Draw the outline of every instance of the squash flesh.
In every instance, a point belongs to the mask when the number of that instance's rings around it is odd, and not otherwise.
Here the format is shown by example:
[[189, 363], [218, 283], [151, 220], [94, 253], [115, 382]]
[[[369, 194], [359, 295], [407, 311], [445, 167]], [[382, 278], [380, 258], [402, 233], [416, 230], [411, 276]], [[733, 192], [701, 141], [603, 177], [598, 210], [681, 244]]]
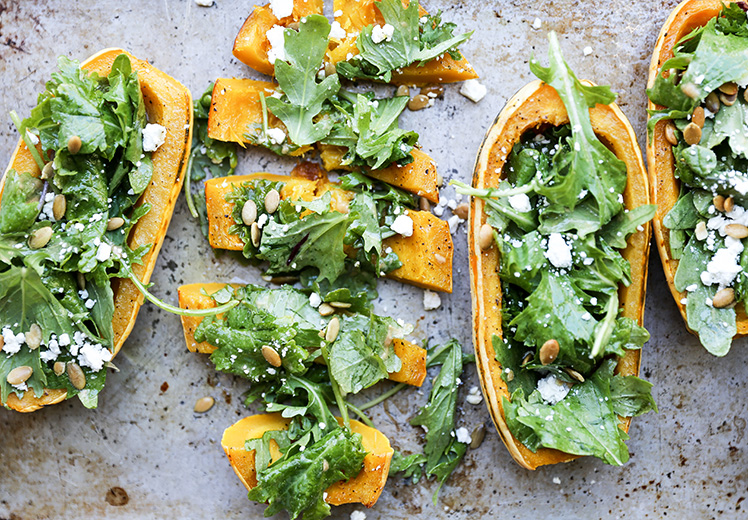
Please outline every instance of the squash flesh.
[[[543, 448], [534, 453], [513, 437], [504, 420], [502, 397], [509, 398], [508, 388], [501, 376], [501, 366], [496, 359], [491, 339], [494, 334], [502, 338], [501, 311], [502, 296], [499, 275], [499, 254], [495, 246], [486, 251], [480, 249], [478, 238], [480, 228], [486, 221], [483, 200], [472, 198], [468, 240], [474, 327], [473, 338], [478, 369], [484, 394], [497, 430], [513, 458], [522, 466], [532, 470], [542, 465], [571, 461], [576, 457], [559, 451]], [[535, 80], [523, 88], [508, 102], [489, 131], [481, 147], [473, 179], [473, 186], [480, 188], [497, 186], [503, 175], [503, 167], [508, 153], [525, 132], [546, 124], [557, 126], [569, 123], [565, 107], [553, 87]], [[616, 105], [598, 105], [590, 110], [590, 116], [595, 132], [627, 166], [628, 180], [623, 194], [625, 207], [631, 208], [649, 203], [647, 178], [635, 135], [628, 121]], [[627, 247], [622, 253], [631, 266], [632, 285], [619, 288], [622, 314], [642, 325], [647, 274], [647, 264], [650, 230], [647, 224], [643, 231], [633, 234], [629, 239]], [[640, 351], [630, 350], [618, 362], [617, 373], [623, 375], [638, 375], [640, 363]], [[621, 419], [621, 428], [627, 431], [631, 418]]]
[[[387, 480], [391, 459], [394, 452], [387, 438], [382, 433], [355, 420], [350, 420], [351, 431], [361, 434], [363, 447], [367, 453], [364, 459], [364, 466], [357, 476], [348, 481], [340, 481], [330, 486], [327, 490], [326, 502], [332, 505], [338, 505], [350, 503], [361, 503], [367, 507], [372, 507], [380, 496]], [[236, 474], [248, 490], [257, 485], [254, 450], [248, 451], [244, 450], [245, 440], [259, 438], [267, 431], [287, 430], [290, 421], [279, 414], [261, 414], [244, 418], [225, 430], [221, 444]], [[271, 442], [271, 451], [274, 461], [280, 457], [280, 453]], [[338, 422], [342, 425], [342, 420], [338, 418]]]
[[[82, 63], [82, 68], [106, 77], [117, 56], [124, 53], [130, 58], [133, 70], [137, 71], [149, 121], [167, 127], [167, 135], [164, 144], [152, 153], [153, 179], [140, 198], [137, 205], [150, 204], [151, 209], [132, 229], [128, 238], [128, 245], [133, 249], [148, 244], [153, 245], [143, 259], [143, 265], [136, 264], [132, 266], [133, 273], [144, 283], [149, 282], [182, 185], [192, 142], [192, 101], [190, 91], [170, 76], [121, 49], [111, 48], [95, 54]], [[114, 335], [114, 356], [118, 353], [134, 326], [139, 309], [145, 298], [131, 281], [126, 279], [112, 279], [112, 287], [114, 294], [114, 315], [112, 320]], [[36, 398], [32, 392], [26, 392], [21, 400], [14, 394], [9, 396], [7, 406], [18, 411], [31, 412], [43, 406], [57, 403], [65, 399], [68, 392], [60, 389], [45, 389], [43, 396]], [[0, 197], [8, 171], [12, 169], [38, 176], [40, 171], [24, 142], [20, 138], [0, 187]]]

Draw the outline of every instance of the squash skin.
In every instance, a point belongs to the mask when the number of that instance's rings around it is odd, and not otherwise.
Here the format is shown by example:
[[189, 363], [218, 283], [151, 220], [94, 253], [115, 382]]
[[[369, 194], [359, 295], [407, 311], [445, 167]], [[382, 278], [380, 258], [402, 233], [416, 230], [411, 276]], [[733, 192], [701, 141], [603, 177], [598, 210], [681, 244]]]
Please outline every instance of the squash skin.
[[[427, 374], [426, 367], [426, 350], [409, 341], [396, 338], [393, 342], [394, 353], [402, 360], [402, 366], [400, 370], [389, 374], [388, 380], [421, 387]], [[180, 286], [178, 292], [179, 306], [184, 309], [204, 309], [216, 307], [213, 299], [203, 293], [203, 289], [210, 295], [227, 285], [220, 283], [196, 283]], [[181, 316], [184, 336], [187, 347], [190, 352], [197, 352], [205, 354], [210, 354], [215, 351], [216, 347], [206, 342], [197, 343], [194, 337], [194, 333], [203, 318], [197, 317]], [[232, 286], [238, 287], [237, 283]]]
[[[140, 198], [137, 204], [150, 203], [151, 209], [132, 229], [127, 243], [133, 249], [145, 244], [153, 244], [140, 265], [133, 265], [132, 270], [144, 284], [149, 282], [170, 221], [176, 201], [181, 190], [192, 142], [192, 100], [190, 91], [173, 78], [147, 63], [118, 48], [109, 48], [95, 54], [82, 63], [83, 68], [103, 75], [107, 75], [115, 58], [122, 53], [129, 55], [133, 70], [137, 71], [150, 121], [160, 123], [168, 129], [165, 143], [152, 154], [153, 166], [153, 179]], [[139, 309], [145, 299], [133, 283], [126, 279], [112, 279], [115, 309], [112, 323], [114, 331], [114, 356], [118, 353], [134, 326]], [[42, 407], [63, 401], [68, 395], [65, 389], [45, 389], [42, 397], [36, 398], [32, 392], [26, 392], [21, 400], [14, 393], [9, 396], [6, 406], [19, 412], [32, 412]], [[23, 140], [19, 138], [19, 143], [13, 154], [5, 175], [0, 183], [0, 195], [9, 170], [28, 172], [35, 176], [41, 174]]]
[[[328, 488], [325, 501], [333, 506], [350, 503], [361, 503], [367, 507], [372, 507], [380, 496], [387, 480], [390, 464], [394, 451], [391, 447], [388, 439], [382, 433], [355, 420], [350, 420], [351, 430], [362, 435], [362, 444], [367, 453], [364, 459], [364, 466], [359, 474], [350, 480], [337, 482]], [[224, 431], [221, 443], [233, 469], [246, 488], [250, 490], [257, 485], [254, 450], [248, 452], [243, 448], [246, 440], [261, 437], [264, 432], [287, 429], [290, 421], [276, 413], [245, 417]], [[281, 456], [280, 452], [272, 454], [274, 458]], [[342, 424], [342, 420], [338, 418], [338, 422]]]
[[[486, 402], [500, 436], [517, 463], [528, 469], [535, 469], [540, 466], [573, 460], [578, 457], [545, 447], [534, 453], [513, 437], [504, 419], [502, 397], [510, 398], [507, 387], [501, 376], [501, 366], [496, 359], [491, 339], [494, 334], [502, 338], [501, 311], [502, 297], [499, 275], [499, 254], [495, 245], [483, 252], [479, 245], [479, 230], [486, 221], [483, 200], [471, 197], [468, 238], [473, 316], [473, 338], [479, 375]], [[496, 187], [502, 176], [502, 170], [507, 154], [525, 132], [544, 124], [559, 126], [569, 122], [565, 107], [554, 88], [539, 81], [534, 81], [524, 87], [510, 99], [489, 130], [482, 144], [477, 158], [472, 185], [477, 188]], [[591, 121], [596, 133], [628, 167], [628, 181], [623, 195], [626, 208], [632, 208], [649, 203], [648, 181], [634, 131], [616, 104], [606, 106], [598, 105], [590, 110]], [[632, 235], [622, 255], [631, 263], [632, 284], [628, 287], [619, 287], [619, 293], [623, 316], [629, 317], [641, 325], [643, 321], [650, 229], [648, 223], [643, 230]], [[640, 366], [640, 350], [630, 350], [619, 360], [616, 373], [623, 375], [638, 375]], [[620, 427], [627, 432], [631, 418], [622, 418]]]
[[[680, 182], [675, 176], [675, 168], [672, 147], [665, 138], [665, 121], [660, 121], [655, 127], [652, 137], [647, 136], [647, 157], [652, 203], [657, 204], [657, 211], [653, 220], [654, 235], [670, 291], [685, 323], [686, 329], [694, 335], [699, 335], [688, 327], [686, 307], [681, 301], [687, 293], [676, 290], [674, 279], [679, 260], [673, 258], [670, 249], [669, 230], [663, 225], [663, 219], [676, 203], [680, 192]], [[662, 28], [654, 50], [649, 70], [648, 89], [653, 86], [660, 68], [663, 63], [673, 56], [673, 49], [678, 41], [692, 30], [704, 25], [721, 12], [722, 4], [721, 0], [686, 0], [677, 6], [672, 12]], [[748, 334], [748, 315], [743, 305], [738, 305], [736, 309], [737, 338]], [[648, 108], [652, 110], [664, 108], [648, 100]], [[732, 3], [726, 0], [725, 4]]]

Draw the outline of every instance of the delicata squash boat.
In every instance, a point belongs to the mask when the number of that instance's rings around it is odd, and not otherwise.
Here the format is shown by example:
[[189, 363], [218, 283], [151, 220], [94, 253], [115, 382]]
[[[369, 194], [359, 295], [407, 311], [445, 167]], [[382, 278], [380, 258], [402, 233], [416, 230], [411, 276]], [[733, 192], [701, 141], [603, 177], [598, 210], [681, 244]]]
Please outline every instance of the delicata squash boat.
[[[493, 335], [503, 338], [502, 321], [502, 292], [499, 274], [501, 258], [495, 242], [487, 248], [481, 248], [481, 229], [487, 221], [485, 201], [477, 197], [471, 197], [468, 237], [473, 317], [473, 338], [478, 369], [483, 392], [492, 418], [503, 441], [516, 462], [528, 469], [535, 469], [540, 466], [573, 460], [578, 456], [542, 447], [533, 452], [511, 434], [501, 399], [510, 397], [508, 386], [502, 376], [503, 367], [497, 360], [492, 340]], [[570, 123], [567, 111], [556, 90], [546, 82], [534, 81], [524, 87], [510, 99], [489, 130], [481, 145], [474, 170], [473, 188], [481, 189], [497, 187], [506, 175], [505, 167], [509, 153], [525, 133], [539, 128], [556, 127]], [[599, 139], [625, 164], [628, 176], [623, 196], [625, 209], [648, 204], [648, 181], [634, 131], [616, 104], [604, 105], [599, 104], [589, 110], [592, 126]], [[630, 262], [632, 283], [627, 287], [620, 283], [618, 292], [622, 316], [630, 318], [640, 325], [643, 321], [650, 233], [648, 225], [629, 237], [627, 247], [622, 252], [623, 257]], [[640, 350], [629, 350], [619, 359], [615, 373], [621, 375], [638, 375], [640, 366]], [[619, 428], [627, 432], [631, 418], [620, 418]]]
[[[116, 58], [124, 52], [130, 59], [133, 71], [137, 72], [149, 122], [161, 125], [166, 128], [165, 142], [152, 154], [153, 174], [151, 181], [136, 205], [150, 204], [150, 210], [133, 226], [127, 239], [128, 246], [134, 250], [141, 245], [152, 244], [144, 256], [142, 264], [132, 265], [132, 272], [146, 285], [151, 276], [180, 192], [186, 169], [192, 140], [192, 100], [190, 91], [175, 79], [147, 63], [118, 48], [108, 48], [92, 56], [81, 64], [82, 69], [105, 76], [109, 73]], [[130, 279], [115, 279], [111, 280], [114, 297], [113, 334], [113, 354], [116, 355], [133, 329], [139, 309], [145, 297]], [[8, 408], [21, 412], [32, 412], [44, 406], [55, 404], [66, 399], [68, 392], [64, 389], [46, 389], [41, 397], [35, 397], [34, 392], [27, 391], [20, 400], [14, 393], [9, 396], [6, 404]], [[23, 140], [19, 141], [0, 185], [0, 198], [10, 171], [27, 172], [38, 178], [41, 173], [32, 155]]]

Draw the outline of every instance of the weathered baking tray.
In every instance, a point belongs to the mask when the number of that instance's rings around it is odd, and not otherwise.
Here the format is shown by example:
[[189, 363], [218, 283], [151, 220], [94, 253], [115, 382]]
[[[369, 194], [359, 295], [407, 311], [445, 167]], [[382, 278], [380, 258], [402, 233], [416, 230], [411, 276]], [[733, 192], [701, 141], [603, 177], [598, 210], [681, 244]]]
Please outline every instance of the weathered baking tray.
[[[188, 353], [182, 341], [180, 320], [147, 304], [142, 308], [135, 330], [115, 361], [121, 372], [111, 374], [97, 411], [89, 411], [72, 401], [26, 416], [0, 409], [0, 519], [80, 519], [262, 518], [262, 506], [250, 502], [219, 447], [222, 430], [247, 412], [240, 397], [247, 383], [215, 372], [204, 356]], [[748, 480], [746, 409], [748, 402], [748, 342], [739, 339], [726, 359], [713, 359], [684, 328], [664, 281], [658, 258], [653, 250], [645, 324], [653, 335], [643, 354], [643, 375], [654, 383], [660, 412], [634, 420], [630, 433], [631, 462], [620, 469], [589, 459], [530, 472], [515, 465], [494, 431], [484, 404], [473, 406], [463, 401], [470, 387], [479, 384], [473, 367], [468, 370], [460, 394], [459, 424], [471, 429], [482, 422], [490, 426], [484, 444], [468, 453], [463, 464], [441, 491], [437, 507], [432, 504], [433, 482], [409, 487], [393, 479], [374, 508], [366, 512], [368, 519], [413, 518], [737, 518], [745, 515]], [[425, 0], [428, 10], [440, 9], [463, 30], [476, 29], [464, 50], [488, 87], [488, 95], [478, 105], [464, 99], [453, 85], [432, 109], [403, 115], [403, 123], [419, 131], [424, 149], [437, 160], [441, 175], [470, 182], [474, 157], [483, 134], [506, 100], [531, 78], [527, 63], [532, 53], [545, 60], [547, 30], [558, 31], [567, 60], [578, 74], [615, 88], [621, 107], [634, 125], [641, 144], [645, 143], [645, 85], [649, 58], [659, 29], [676, 1], [634, 2], [620, 0], [480, 1]], [[253, 1], [217, 0], [213, 8], [198, 7], [193, 0], [69, 1], [0, 0], [0, 163], [6, 164], [17, 138], [7, 115], [11, 109], [26, 115], [61, 52], [82, 60], [103, 47], [122, 46], [179, 79], [197, 94], [215, 77], [257, 75], [231, 57], [233, 37], [253, 6]], [[261, 282], [257, 269], [241, 267], [229, 256], [214, 256], [180, 200], [153, 278], [156, 294], [175, 304], [178, 284], [208, 280]], [[456, 234], [455, 289], [438, 311], [423, 312], [421, 289], [383, 281], [377, 310], [417, 324], [416, 338], [443, 341], [454, 335], [471, 351], [466, 240], [463, 225]], [[374, 420], [399, 449], [413, 449], [423, 432], [406, 423], [426, 395], [404, 394], [374, 411]], [[293, 163], [254, 149], [243, 156], [239, 171], [287, 173]], [[195, 415], [192, 409], [196, 398], [214, 396], [218, 404], [205, 415]], [[335, 508], [333, 518], [347, 518], [357, 507]], [[447, 187], [442, 196], [453, 199], [455, 193]], [[583, 48], [590, 45], [593, 54], [584, 57]]]

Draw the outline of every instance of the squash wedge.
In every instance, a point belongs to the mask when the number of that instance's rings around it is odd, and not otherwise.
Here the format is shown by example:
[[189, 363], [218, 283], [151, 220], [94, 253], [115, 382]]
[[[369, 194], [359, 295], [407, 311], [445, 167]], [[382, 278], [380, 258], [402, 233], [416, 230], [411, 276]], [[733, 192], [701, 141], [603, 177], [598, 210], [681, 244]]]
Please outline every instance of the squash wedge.
[[[678, 200], [680, 189], [680, 182], [675, 176], [675, 165], [671, 145], [665, 138], [666, 121], [662, 121], [656, 124], [653, 134], [647, 141], [647, 155], [652, 203], [657, 204], [657, 211], [653, 220], [654, 233], [668, 286], [689, 332], [694, 333], [688, 326], [686, 307], [682, 302], [687, 294], [676, 289], [674, 279], [679, 263], [671, 254], [669, 230], [663, 225], [663, 220]], [[653, 54], [649, 70], [648, 87], [652, 87], [662, 64], [673, 56], [673, 50], [679, 40], [695, 29], [704, 25], [719, 14], [723, 6], [722, 0], [686, 0], [679, 4], [671, 13], [660, 32]], [[748, 335], [748, 315], [743, 305], [737, 305], [736, 310], [737, 337]], [[663, 108], [649, 101], [648, 108], [653, 110]], [[725, 1], [725, 5], [733, 2]]]
[[[405, 383], [414, 386], [422, 386], [426, 376], [426, 350], [409, 341], [401, 339], [393, 339], [394, 353], [402, 360], [402, 366], [400, 370], [389, 374], [388, 380]], [[178, 290], [179, 306], [184, 309], [201, 309], [214, 308], [215, 301], [204, 293], [212, 294], [226, 285], [219, 283], [196, 283], [180, 286]], [[206, 342], [197, 343], [193, 334], [203, 318], [181, 316], [185, 341], [189, 351], [209, 354], [216, 350], [216, 347]]]
[[[192, 101], [190, 91], [170, 76], [121, 49], [111, 48], [97, 53], [82, 63], [83, 68], [103, 76], [107, 75], [116, 57], [123, 53], [128, 54], [134, 71], [137, 71], [150, 122], [163, 125], [167, 130], [165, 143], [152, 154], [153, 168], [153, 180], [143, 193], [138, 204], [150, 204], [151, 209], [132, 229], [127, 243], [133, 249], [146, 244], [153, 245], [143, 259], [143, 265], [132, 265], [133, 272], [144, 283], [148, 283], [152, 273], [169, 224], [183, 181], [192, 140]], [[140, 307], [144, 299], [143, 295], [131, 281], [126, 279], [113, 279], [114, 305], [113, 327], [114, 333], [114, 355], [118, 352], [133, 328]], [[35, 411], [43, 406], [58, 403], [66, 398], [67, 391], [58, 389], [45, 389], [44, 394], [37, 399], [32, 392], [26, 392], [21, 400], [11, 393], [7, 402], [7, 407], [23, 412]], [[0, 183], [0, 196], [9, 170], [28, 172], [35, 176], [41, 174], [24, 142], [20, 140], [12, 156], [6, 174]]]
[[[533, 469], [543, 465], [569, 461], [577, 457], [542, 447], [535, 454], [512, 436], [504, 417], [502, 397], [510, 398], [506, 383], [501, 376], [502, 367], [496, 358], [492, 342], [492, 335], [502, 336], [501, 313], [502, 297], [499, 274], [500, 257], [496, 246], [484, 251], [479, 246], [479, 230], [486, 221], [483, 200], [473, 197], [471, 201], [468, 238], [473, 318], [473, 338], [480, 380], [490, 413], [501, 437], [513, 458], [523, 467]], [[560, 126], [569, 122], [565, 107], [557, 93], [552, 87], [540, 81], [534, 81], [523, 88], [510, 99], [489, 130], [482, 144], [477, 158], [472, 185], [477, 188], [496, 187], [503, 176], [503, 167], [508, 153], [525, 132], [546, 125]], [[590, 110], [591, 123], [597, 135], [627, 167], [628, 181], [623, 195], [625, 207], [630, 208], [649, 203], [648, 182], [635, 134], [627, 119], [616, 105], [598, 105]], [[642, 231], [633, 234], [622, 254], [630, 263], [632, 282], [629, 287], [620, 287], [619, 294], [623, 315], [642, 325], [647, 275], [647, 260], [650, 237], [649, 227], [645, 226]], [[640, 364], [640, 351], [630, 349], [618, 362], [617, 373], [624, 375], [638, 375]], [[624, 431], [628, 430], [630, 419], [622, 419], [620, 426]]]
[[[348, 481], [337, 482], [328, 488], [325, 501], [333, 506], [350, 503], [359, 503], [371, 508], [379, 497], [385, 485], [388, 475], [390, 463], [394, 452], [387, 438], [382, 433], [355, 420], [350, 420], [351, 430], [362, 435], [362, 444], [367, 453], [364, 459], [364, 467], [357, 476]], [[261, 437], [267, 431], [275, 431], [288, 429], [289, 420], [276, 413], [250, 416], [242, 419], [224, 431], [221, 444], [234, 471], [248, 490], [254, 488], [257, 484], [255, 464], [255, 451], [245, 451], [245, 441]], [[281, 456], [279, 452], [274, 455], [274, 460]]]
[[[392, 249], [398, 256], [404, 265], [388, 274], [387, 277], [430, 290], [446, 292], [452, 292], [452, 273], [453, 243], [447, 222], [440, 219], [429, 212], [409, 210], [408, 214], [414, 221], [414, 229], [412, 237], [393, 236], [383, 241], [383, 247]], [[237, 186], [253, 179], [263, 179], [286, 182], [280, 194], [282, 199], [310, 200], [320, 196], [326, 191], [333, 189], [337, 191], [333, 199], [336, 209], [342, 210], [345, 206], [343, 193], [335, 184], [328, 181], [326, 175], [316, 180], [298, 176], [286, 176], [263, 173], [257, 173], [248, 175], [211, 179], [205, 182], [205, 190], [209, 229], [209, 240], [212, 247], [223, 249], [241, 251], [244, 245], [240, 237], [230, 233], [230, 228], [235, 224], [232, 214], [234, 205], [224, 198]]]

